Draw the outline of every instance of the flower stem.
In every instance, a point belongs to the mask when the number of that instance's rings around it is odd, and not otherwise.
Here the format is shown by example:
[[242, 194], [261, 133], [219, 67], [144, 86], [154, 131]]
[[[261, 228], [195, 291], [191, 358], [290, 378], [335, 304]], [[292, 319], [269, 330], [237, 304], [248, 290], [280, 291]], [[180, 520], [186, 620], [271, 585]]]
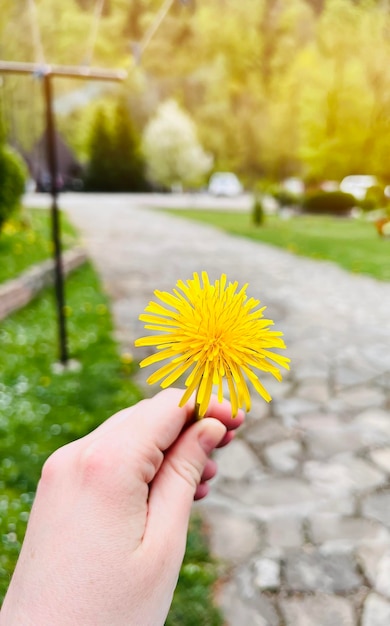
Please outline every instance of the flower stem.
[[202, 418], [200, 415], [200, 404], [196, 402], [195, 404], [194, 415], [194, 421], [198, 421], [202, 419]]

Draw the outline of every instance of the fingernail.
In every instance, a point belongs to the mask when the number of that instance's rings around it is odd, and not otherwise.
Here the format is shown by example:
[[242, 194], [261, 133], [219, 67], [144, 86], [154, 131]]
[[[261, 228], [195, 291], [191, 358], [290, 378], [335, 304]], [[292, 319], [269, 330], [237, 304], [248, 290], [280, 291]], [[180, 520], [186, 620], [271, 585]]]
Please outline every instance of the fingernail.
[[222, 423], [215, 419], [211, 418], [204, 418], [201, 431], [199, 432], [198, 439], [201, 446], [204, 451], [207, 455], [218, 445], [225, 435], [227, 431], [227, 429]]

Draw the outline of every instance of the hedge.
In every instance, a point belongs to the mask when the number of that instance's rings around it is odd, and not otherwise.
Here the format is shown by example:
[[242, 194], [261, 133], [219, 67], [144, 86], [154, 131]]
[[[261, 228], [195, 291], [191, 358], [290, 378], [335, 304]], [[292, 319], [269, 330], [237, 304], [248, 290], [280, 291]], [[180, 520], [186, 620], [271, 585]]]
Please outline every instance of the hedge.
[[3, 225], [9, 218], [13, 211], [18, 207], [25, 189], [25, 183], [27, 175], [24, 163], [20, 156], [10, 148], [4, 145], [0, 145], [0, 232]]

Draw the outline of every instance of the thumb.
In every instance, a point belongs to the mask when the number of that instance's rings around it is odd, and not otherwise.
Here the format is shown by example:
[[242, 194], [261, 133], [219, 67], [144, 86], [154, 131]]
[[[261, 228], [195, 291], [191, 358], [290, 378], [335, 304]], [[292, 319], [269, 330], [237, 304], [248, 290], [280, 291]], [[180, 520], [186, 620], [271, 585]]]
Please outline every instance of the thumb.
[[153, 481], [150, 491], [148, 520], [146, 534], [156, 532], [160, 536], [166, 532], [186, 536], [189, 517], [196, 489], [201, 480], [202, 474], [210, 454], [223, 438], [228, 430], [219, 420], [212, 418], [204, 418], [184, 431], [175, 443], [166, 454], [162, 465]]

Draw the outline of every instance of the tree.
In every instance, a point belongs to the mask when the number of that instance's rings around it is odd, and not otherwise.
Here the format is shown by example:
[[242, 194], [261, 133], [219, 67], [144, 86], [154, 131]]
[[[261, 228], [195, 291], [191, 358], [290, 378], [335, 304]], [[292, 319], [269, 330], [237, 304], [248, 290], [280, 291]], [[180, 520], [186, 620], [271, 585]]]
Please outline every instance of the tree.
[[190, 116], [181, 109], [175, 101], [169, 100], [160, 105], [155, 116], [146, 126], [143, 137], [143, 148], [151, 180], [166, 187], [199, 185], [212, 166], [212, 157], [204, 151], [198, 139], [195, 125]]
[[100, 191], [113, 191], [112, 185], [113, 177], [113, 151], [112, 140], [107, 117], [104, 110], [101, 106], [96, 112], [94, 121], [91, 130], [89, 142], [89, 161], [87, 169], [85, 184], [87, 190]]
[[125, 100], [120, 98], [110, 116], [108, 107], [100, 107], [96, 110], [91, 129], [88, 148], [88, 163], [86, 179], [86, 190], [101, 191], [128, 192], [145, 190], [147, 186], [144, 173], [144, 164], [140, 147], [140, 140], [134, 126]]
[[144, 163], [141, 153], [140, 140], [134, 126], [127, 106], [124, 100], [120, 99], [115, 108], [112, 135], [113, 180], [112, 185], [115, 191], [143, 191], [147, 188], [144, 172]]

